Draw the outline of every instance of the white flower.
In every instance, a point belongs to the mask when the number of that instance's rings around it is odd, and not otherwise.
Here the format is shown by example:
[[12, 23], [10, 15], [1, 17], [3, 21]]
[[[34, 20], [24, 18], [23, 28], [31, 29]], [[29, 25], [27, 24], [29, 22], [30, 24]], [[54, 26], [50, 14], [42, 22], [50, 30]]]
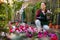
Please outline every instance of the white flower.
[[13, 26], [11, 27], [14, 29], [17, 27]]
[[16, 29], [12, 29], [13, 33], [15, 30]]
[[3, 32], [2, 31], [1, 36], [5, 36], [5, 33]]

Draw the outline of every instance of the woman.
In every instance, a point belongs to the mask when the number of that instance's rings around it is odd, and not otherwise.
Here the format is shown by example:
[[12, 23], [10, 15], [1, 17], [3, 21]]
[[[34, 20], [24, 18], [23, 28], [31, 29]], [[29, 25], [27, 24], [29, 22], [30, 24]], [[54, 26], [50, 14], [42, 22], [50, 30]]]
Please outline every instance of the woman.
[[46, 3], [41, 3], [41, 9], [37, 10], [36, 14], [36, 18], [35, 23], [38, 29], [39, 29], [39, 31], [42, 26], [44, 30], [45, 30], [49, 29], [48, 25], [49, 23], [49, 19], [48, 21], [49, 17], [46, 16], [48, 15], [46, 15], [48, 11], [46, 8]]

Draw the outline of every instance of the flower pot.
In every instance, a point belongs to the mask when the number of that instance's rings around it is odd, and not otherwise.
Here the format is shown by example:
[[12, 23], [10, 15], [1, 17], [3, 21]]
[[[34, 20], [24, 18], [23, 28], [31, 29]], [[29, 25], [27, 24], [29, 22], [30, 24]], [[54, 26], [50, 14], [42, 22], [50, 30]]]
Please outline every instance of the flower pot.
[[52, 28], [52, 23], [49, 23], [49, 27]]
[[55, 29], [55, 25], [52, 25], [52, 28]]
[[55, 28], [58, 29], [58, 25], [55, 25]]

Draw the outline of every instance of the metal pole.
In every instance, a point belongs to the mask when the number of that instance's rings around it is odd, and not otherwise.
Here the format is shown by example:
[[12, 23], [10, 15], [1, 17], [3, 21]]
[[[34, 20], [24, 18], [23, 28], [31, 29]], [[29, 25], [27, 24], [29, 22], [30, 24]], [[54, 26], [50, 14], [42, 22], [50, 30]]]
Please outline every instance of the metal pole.
[[[59, 16], [57, 13], [57, 23], [58, 25], [58, 20]], [[59, 0], [58, 1], [58, 12], [59, 10]]]

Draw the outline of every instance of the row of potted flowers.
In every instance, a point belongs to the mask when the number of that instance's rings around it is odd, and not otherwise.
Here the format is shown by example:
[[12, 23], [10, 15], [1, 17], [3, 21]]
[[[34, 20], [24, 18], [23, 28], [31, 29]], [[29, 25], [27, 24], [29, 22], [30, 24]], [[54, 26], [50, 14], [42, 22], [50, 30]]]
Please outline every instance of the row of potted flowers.
[[[58, 38], [56, 34], [54, 33], [48, 32], [48, 30], [44, 31], [38, 31], [38, 29], [36, 27], [28, 25], [29, 24], [22, 23], [24, 24], [20, 24], [19, 26], [12, 26], [12, 28], [10, 24], [10, 33], [12, 33], [16, 32], [20, 34], [21, 33], [25, 33], [25, 36], [30, 38], [34, 37], [37, 38], [48, 37], [46, 36], [50, 37], [51, 40], [58, 40]], [[18, 25], [18, 23], [15, 24]]]

